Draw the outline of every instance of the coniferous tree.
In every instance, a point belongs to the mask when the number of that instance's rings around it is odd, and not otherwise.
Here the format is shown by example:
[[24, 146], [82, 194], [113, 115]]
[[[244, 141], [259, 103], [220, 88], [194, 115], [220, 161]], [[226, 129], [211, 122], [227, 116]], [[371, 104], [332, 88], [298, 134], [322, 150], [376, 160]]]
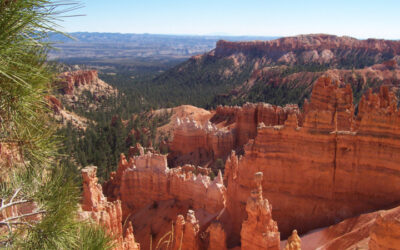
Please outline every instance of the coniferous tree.
[[0, 0], [0, 145], [3, 154], [13, 154], [17, 156], [7, 165], [0, 158], [2, 174], [0, 185], [0, 247], [23, 249], [101, 249], [110, 247], [110, 239], [100, 228], [76, 221], [76, 211], [79, 200], [79, 188], [65, 174], [64, 166], [60, 164], [57, 152], [61, 141], [55, 137], [55, 126], [51, 120], [46, 98], [50, 90], [49, 83], [53, 80], [50, 66], [46, 63], [47, 53], [51, 45], [45, 41], [50, 32], [55, 32], [55, 24], [60, 16], [66, 11], [74, 9], [76, 5], [70, 2], [65, 2], [45, 0]]

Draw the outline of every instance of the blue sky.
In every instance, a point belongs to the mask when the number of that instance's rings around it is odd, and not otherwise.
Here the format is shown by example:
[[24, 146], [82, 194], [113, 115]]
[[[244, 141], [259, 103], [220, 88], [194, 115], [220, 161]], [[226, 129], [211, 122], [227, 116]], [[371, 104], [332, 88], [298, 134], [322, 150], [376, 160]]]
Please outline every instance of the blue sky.
[[281, 0], [162, 0], [82, 0], [84, 7], [73, 13], [86, 15], [81, 17], [68, 18], [61, 24], [67, 32], [83, 31], [98, 32], [141, 33], [172, 34], [190, 34], [205, 35], [210, 34], [284, 36], [312, 33], [324, 33], [340, 35], [347, 35], [359, 38], [365, 38], [372, 37], [377, 38], [400, 39], [400, 0]]

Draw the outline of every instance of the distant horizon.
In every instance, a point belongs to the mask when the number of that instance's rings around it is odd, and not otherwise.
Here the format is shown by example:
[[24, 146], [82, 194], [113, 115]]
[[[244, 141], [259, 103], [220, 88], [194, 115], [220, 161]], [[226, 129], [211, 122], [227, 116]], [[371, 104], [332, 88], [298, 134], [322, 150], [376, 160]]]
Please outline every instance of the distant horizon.
[[270, 38], [277, 39], [287, 37], [305, 36], [310, 35], [330, 35], [340, 37], [349, 37], [354, 38], [360, 40], [374, 39], [381, 40], [395, 40], [393, 41], [399, 40], [400, 42], [400, 38], [388, 38], [372, 37], [368, 37], [362, 38], [354, 36], [348, 35], [339, 35], [327, 33], [309, 33], [293, 35], [284, 36], [274, 35], [245, 35], [223, 34], [183, 34], [161, 33], [150, 33], [144, 32], [146, 33], [124, 32], [109, 32], [89, 31], [75, 31], [71, 32], [65, 32], [69, 34], [76, 33], [89, 33], [106, 34], [110, 34], [133, 35], [150, 35], [173, 36], [190, 36], [197, 37], [195, 36], [202, 37], [251, 37]]
[[133, 0], [121, 0], [114, 2], [107, 0], [78, 0], [84, 6], [68, 14], [76, 17], [66, 18], [58, 24], [64, 27], [62, 31], [70, 33], [75, 32], [89, 32], [139, 34], [192, 35], [205, 36], [209, 35], [226, 36], [252, 36], [267, 37], [271, 36], [282, 37], [294, 36], [298, 34], [330, 34], [340, 36], [348, 36], [363, 39], [371, 38], [396, 40], [400, 39], [400, 30], [398, 26], [400, 19], [398, 12], [400, 8], [400, 0], [383, 0], [379, 1], [369, 0], [337, 0], [333, 1], [307, 0], [302, 1], [294, 0], [277, 1], [273, 0], [195, 0], [191, 1], [177, 0], [149, 0], [145, 1]]

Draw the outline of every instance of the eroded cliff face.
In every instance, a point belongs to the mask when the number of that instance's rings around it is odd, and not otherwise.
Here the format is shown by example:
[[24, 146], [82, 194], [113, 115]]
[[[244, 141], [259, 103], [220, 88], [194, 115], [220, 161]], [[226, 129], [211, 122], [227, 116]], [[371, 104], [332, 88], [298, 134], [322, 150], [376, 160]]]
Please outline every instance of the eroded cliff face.
[[97, 168], [93, 166], [89, 166], [82, 170], [83, 184], [83, 197], [81, 206], [82, 210], [79, 214], [81, 220], [91, 220], [103, 226], [109, 234], [115, 237], [115, 245], [114, 249], [119, 250], [140, 250], [140, 245], [135, 240], [131, 222], [125, 225], [123, 224], [122, 215], [121, 201], [108, 202], [103, 194], [101, 185], [97, 183], [97, 178], [96, 176]]
[[114, 88], [100, 79], [98, 77], [98, 72], [95, 70], [78, 70], [76, 71], [60, 73], [58, 79], [54, 84], [61, 92], [60, 98], [63, 105], [68, 106], [73, 109], [76, 107], [84, 107], [92, 110], [96, 110], [103, 100], [117, 95], [118, 91]]
[[246, 217], [244, 203], [247, 199], [245, 194], [251, 191], [251, 173], [258, 171], [264, 172], [263, 193], [273, 206], [273, 217], [277, 222], [283, 236], [289, 236], [292, 230], [296, 229], [301, 233], [320, 227], [326, 226], [361, 213], [376, 210], [399, 202], [399, 157], [400, 141], [398, 136], [400, 123], [395, 96], [382, 86], [380, 94], [367, 93], [360, 102], [358, 115], [354, 116], [351, 88], [334, 83], [328, 78], [320, 78], [315, 84], [310, 103], [304, 105], [304, 122], [302, 127], [298, 127], [297, 116], [291, 115], [282, 126], [271, 126], [259, 127], [256, 138], [245, 145], [245, 153], [241, 158], [233, 155], [227, 160], [225, 172], [227, 187], [227, 209], [233, 218], [233, 232], [239, 232], [242, 219]]
[[214, 115], [202, 125], [196, 121], [188, 118], [183, 120], [177, 119], [173, 139], [170, 145], [170, 154], [168, 155], [169, 165], [174, 166], [188, 164], [207, 166], [217, 159], [225, 160], [232, 150], [242, 151], [243, 146], [250, 139], [254, 139], [257, 133], [257, 126], [261, 124], [266, 125], [278, 125], [283, 124], [289, 114], [294, 114], [301, 119], [300, 111], [297, 105], [288, 105], [281, 107], [263, 103], [253, 104], [249, 103], [241, 107], [224, 107], [220, 106], [214, 111]]
[[74, 94], [75, 89], [79, 88], [80, 86], [87, 85], [93, 85], [97, 80], [98, 82], [98, 74], [96, 70], [86, 70], [88, 71], [80, 70], [76, 70], [78, 71], [66, 72], [60, 74], [60, 82], [59, 80], [60, 87], [64, 93], [70, 95]]
[[211, 213], [217, 212], [224, 207], [225, 197], [225, 188], [223, 184], [221, 175], [217, 176], [212, 182], [208, 176], [200, 174], [194, 175], [196, 168], [185, 167], [179, 167], [170, 169], [167, 165], [167, 160], [165, 155], [155, 154], [148, 152], [148, 153], [130, 158], [128, 162], [122, 154], [117, 172], [111, 174], [110, 180], [104, 186], [107, 197], [121, 200], [124, 207], [129, 208], [129, 211], [124, 211], [125, 214], [133, 213], [144, 206], [156, 201], [173, 199], [181, 201], [188, 201], [194, 209], [203, 209]]
[[318, 34], [313, 35], [301, 35], [293, 37], [286, 37], [274, 40], [268, 41], [234, 42], [222, 41], [218, 41], [215, 51], [215, 56], [220, 57], [226, 57], [235, 54], [242, 53], [249, 56], [255, 56], [264, 57], [268, 60], [284, 63], [331, 63], [344, 58], [348, 58], [352, 55], [356, 55], [356, 57], [361, 59], [366, 58], [377, 61], [386, 57], [388, 59], [400, 54], [400, 42], [396, 41], [372, 39], [363, 40], [359, 40], [349, 37], [340, 37], [332, 35]]
[[[164, 235], [170, 231], [172, 225], [179, 214], [185, 215], [189, 210], [193, 210], [199, 223], [199, 226], [205, 230], [211, 222], [217, 217], [219, 213], [225, 206], [225, 185], [224, 187], [221, 172], [212, 182], [208, 176], [200, 174], [202, 170], [189, 165], [178, 167], [172, 169], [168, 168], [166, 155], [154, 154], [150, 152], [144, 154], [141, 149], [142, 154], [138, 156], [134, 156], [127, 161], [124, 155], [122, 155], [117, 171], [111, 174], [110, 181], [104, 184], [104, 190], [109, 200], [120, 200], [122, 204], [122, 218], [132, 222], [136, 237], [143, 247], [148, 249], [151, 235], [153, 244], [157, 244]], [[200, 172], [196, 176], [195, 172]]]
[[170, 144], [170, 154], [168, 155], [169, 165], [174, 166], [186, 164], [192, 164], [206, 166], [210, 164], [214, 160], [220, 158], [225, 158], [235, 146], [235, 136], [234, 131], [223, 128], [221, 129], [217, 127], [209, 121], [204, 124], [204, 126], [199, 124], [194, 120], [186, 119], [182, 120], [178, 119], [176, 123], [177, 126], [174, 131], [173, 141]]
[[[281, 107], [265, 104], [247, 104], [243, 107], [218, 107], [210, 121], [202, 125], [192, 119], [176, 120], [175, 135], [171, 147], [180, 161], [192, 160], [201, 163], [213, 160], [215, 156], [226, 157], [224, 176], [220, 172], [212, 182], [207, 170], [187, 164], [173, 168], [168, 167], [167, 156], [145, 151], [138, 144], [137, 148], [138, 156], [132, 156], [127, 160], [123, 154], [117, 170], [103, 187], [107, 200], [101, 195], [95, 193], [96, 188], [89, 185], [83, 190], [89, 198], [84, 199], [83, 208], [101, 207], [104, 202], [120, 208], [122, 221], [129, 221], [132, 225], [137, 240], [144, 249], [148, 249], [151, 241], [153, 246], [163, 242], [176, 249], [227, 249], [240, 246], [244, 249], [279, 249], [279, 238], [289, 237], [286, 249], [312, 249], [316, 246], [325, 246], [329, 249], [346, 249], [355, 246], [365, 246], [371, 249], [385, 249], [391, 244], [397, 244], [398, 224], [397, 212], [390, 212], [379, 215], [358, 215], [398, 204], [400, 196], [400, 115], [395, 94], [386, 86], [381, 87], [379, 93], [365, 92], [356, 109], [353, 104], [353, 94], [350, 86], [323, 76], [315, 82], [310, 100], [305, 102], [303, 112], [295, 105]], [[325, 236], [313, 242], [298, 237], [307, 231], [331, 225], [354, 216], [359, 216], [330, 228]], [[220, 145], [214, 138], [221, 134], [230, 139]], [[232, 149], [242, 150], [241, 155]], [[257, 173], [255, 182], [253, 173]]]

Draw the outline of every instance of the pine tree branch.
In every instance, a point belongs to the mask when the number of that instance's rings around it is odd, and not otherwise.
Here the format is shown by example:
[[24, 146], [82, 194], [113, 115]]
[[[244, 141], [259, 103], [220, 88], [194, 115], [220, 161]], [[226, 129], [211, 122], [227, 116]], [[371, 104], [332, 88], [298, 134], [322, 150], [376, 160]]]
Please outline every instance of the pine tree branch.
[[4, 201], [7, 199], [1, 199], [1, 201], [0, 212], [9, 207], [16, 205], [18, 205], [31, 202], [31, 200], [22, 199], [17, 201], [14, 201], [14, 200], [22, 189], [23, 188], [21, 188], [16, 189], [16, 190], [8, 203], [4, 204]]
[[31, 202], [31, 200], [21, 200], [13, 202], [8, 203], [5, 205], [3, 205], [3, 199], [2, 202], [0, 209], [0, 212], [5, 209], [12, 206], [22, 204]]
[[24, 214], [17, 216], [6, 218], [5, 220], [1, 221], [0, 220], [0, 224], [2, 224], [6, 223], [10, 221], [19, 219], [32, 216], [45, 213], [47, 212], [44, 210], [40, 210], [40, 211]]

